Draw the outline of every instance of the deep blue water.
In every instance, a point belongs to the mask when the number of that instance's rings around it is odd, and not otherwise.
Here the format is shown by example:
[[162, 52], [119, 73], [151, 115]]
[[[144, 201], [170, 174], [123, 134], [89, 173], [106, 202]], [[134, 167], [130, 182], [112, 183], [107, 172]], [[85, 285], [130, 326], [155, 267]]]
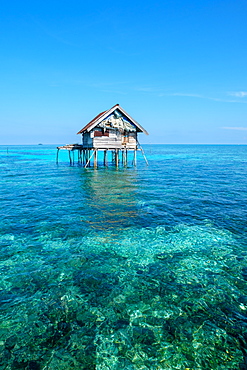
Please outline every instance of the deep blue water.
[[74, 369], [95, 370], [226, 369], [247, 369], [247, 207], [247, 146], [210, 145], [143, 145], [149, 163], [148, 167], [139, 152], [136, 168], [132, 166], [130, 156], [128, 168], [110, 166], [85, 169], [80, 165], [69, 166], [68, 152], [61, 152], [58, 166], [56, 162], [56, 146], [0, 146], [0, 204], [1, 208], [0, 229], [0, 369], [67, 370]]

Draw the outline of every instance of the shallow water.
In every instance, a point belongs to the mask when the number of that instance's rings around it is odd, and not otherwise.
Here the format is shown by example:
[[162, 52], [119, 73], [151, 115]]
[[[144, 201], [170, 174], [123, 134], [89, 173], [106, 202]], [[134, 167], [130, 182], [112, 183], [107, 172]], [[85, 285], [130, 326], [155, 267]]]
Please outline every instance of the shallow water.
[[0, 190], [1, 208], [0, 233], [0, 369], [67, 369], [103, 370], [190, 369], [247, 369], [247, 252], [246, 248], [247, 146], [145, 145], [144, 149], [149, 162], [148, 168], [139, 153], [137, 168], [132, 167], [130, 157], [128, 167], [116, 169], [112, 166], [85, 169], [79, 165], [69, 166], [67, 153], [60, 153], [59, 165], [55, 164], [56, 146], [0, 146]]

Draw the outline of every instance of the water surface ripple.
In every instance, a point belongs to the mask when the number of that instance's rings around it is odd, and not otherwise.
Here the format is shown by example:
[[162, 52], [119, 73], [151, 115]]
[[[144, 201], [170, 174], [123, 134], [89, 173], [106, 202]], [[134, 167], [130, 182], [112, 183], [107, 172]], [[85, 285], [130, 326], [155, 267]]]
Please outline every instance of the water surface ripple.
[[56, 146], [0, 146], [0, 204], [1, 208], [0, 231], [0, 369], [67, 370], [149, 370], [172, 369], [194, 370], [247, 369], [247, 252], [246, 248], [247, 202], [247, 146], [144, 145], [149, 164], [148, 168], [139, 153], [137, 168], [130, 166], [116, 170], [114, 166], [85, 169], [79, 165], [69, 166], [67, 153], [61, 153], [59, 165], [55, 164]]

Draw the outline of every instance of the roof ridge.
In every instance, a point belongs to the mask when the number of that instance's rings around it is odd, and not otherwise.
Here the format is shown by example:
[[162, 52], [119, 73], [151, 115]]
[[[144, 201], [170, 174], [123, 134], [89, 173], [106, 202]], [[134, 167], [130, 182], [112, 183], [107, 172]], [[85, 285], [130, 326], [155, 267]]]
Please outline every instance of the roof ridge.
[[90, 127], [95, 128], [93, 127], [102, 121], [99, 120], [104, 118], [102, 117], [105, 116], [107, 117], [107, 113], [110, 112], [114, 112], [115, 108], [117, 108], [118, 107], [121, 112], [137, 127], [140, 131], [146, 133], [148, 136], [148, 132], [137, 122], [118, 104], [115, 104], [113, 107], [101, 113], [100, 113], [95, 117], [85, 126], [76, 134], [81, 134], [85, 131], [87, 131]]

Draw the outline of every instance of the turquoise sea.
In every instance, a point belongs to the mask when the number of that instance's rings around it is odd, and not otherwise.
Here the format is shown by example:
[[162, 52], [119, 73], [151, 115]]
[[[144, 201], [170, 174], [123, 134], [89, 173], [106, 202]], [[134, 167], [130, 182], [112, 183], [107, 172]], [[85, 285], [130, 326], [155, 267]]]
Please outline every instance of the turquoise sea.
[[139, 152], [136, 167], [132, 167], [130, 157], [128, 168], [110, 166], [85, 169], [80, 165], [69, 166], [68, 154], [61, 151], [58, 166], [56, 162], [56, 146], [0, 146], [0, 197], [1, 201], [0, 236], [0, 369], [57, 370], [174, 370], [247, 369], [247, 146], [209, 145], [143, 145], [150, 166], [148, 167]]

